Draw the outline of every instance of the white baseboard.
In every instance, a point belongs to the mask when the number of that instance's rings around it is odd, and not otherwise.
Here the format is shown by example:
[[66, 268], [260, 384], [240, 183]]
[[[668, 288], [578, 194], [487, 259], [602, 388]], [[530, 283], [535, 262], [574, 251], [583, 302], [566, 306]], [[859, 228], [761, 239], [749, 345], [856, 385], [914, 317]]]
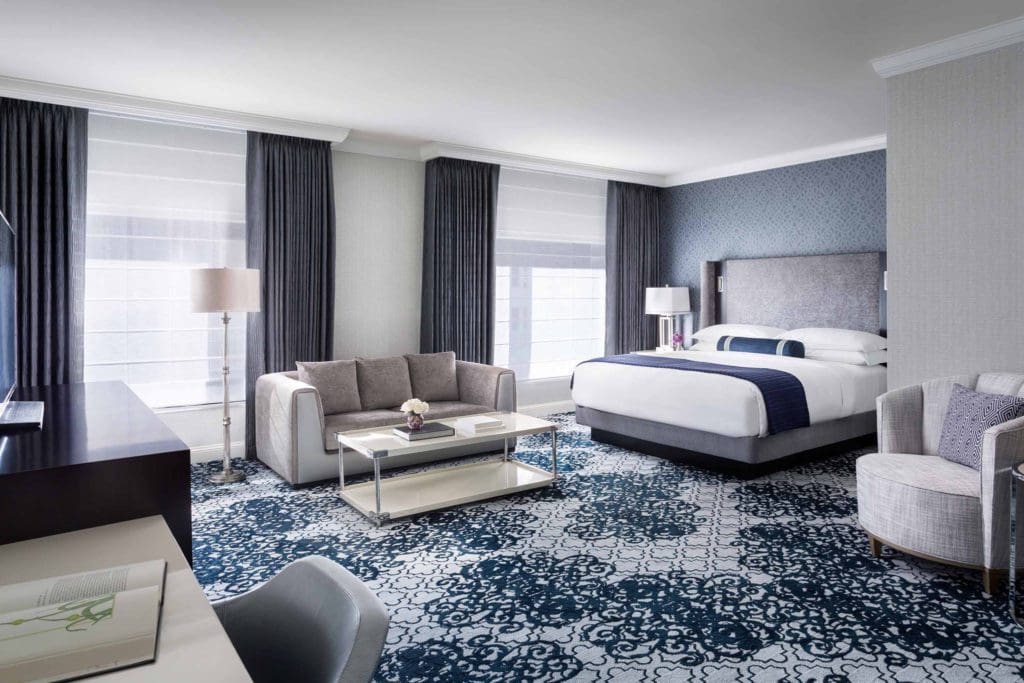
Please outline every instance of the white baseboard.
[[[212, 444], [196, 447], [192, 447], [191, 450], [190, 460], [192, 464], [223, 459], [223, 444]], [[231, 445], [232, 458], [242, 458], [245, 454], [245, 441], [234, 441]]]
[[522, 406], [518, 406], [518, 412], [538, 417], [549, 415], [556, 413], [570, 412], [575, 410], [575, 405], [573, 401], [569, 400], [565, 401], [558, 401]]

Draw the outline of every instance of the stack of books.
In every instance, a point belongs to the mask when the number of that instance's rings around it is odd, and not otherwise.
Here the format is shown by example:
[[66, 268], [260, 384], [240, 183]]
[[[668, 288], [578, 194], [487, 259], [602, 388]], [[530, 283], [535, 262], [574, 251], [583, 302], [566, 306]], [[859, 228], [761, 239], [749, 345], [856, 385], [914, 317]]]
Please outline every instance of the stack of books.
[[419, 430], [412, 430], [407, 426], [394, 427], [393, 431], [397, 436], [410, 441], [414, 441], [448, 436], [452, 436], [456, 433], [452, 427], [438, 422], [424, 423]]
[[474, 436], [503, 429], [505, 425], [503, 421], [498, 417], [487, 415], [475, 415], [460, 418], [455, 423], [455, 429], [461, 434], [468, 436]]
[[11, 683], [43, 680], [62, 681], [154, 661], [156, 657], [157, 641], [167, 564], [163, 559], [8, 585], [0, 586], [0, 681]]

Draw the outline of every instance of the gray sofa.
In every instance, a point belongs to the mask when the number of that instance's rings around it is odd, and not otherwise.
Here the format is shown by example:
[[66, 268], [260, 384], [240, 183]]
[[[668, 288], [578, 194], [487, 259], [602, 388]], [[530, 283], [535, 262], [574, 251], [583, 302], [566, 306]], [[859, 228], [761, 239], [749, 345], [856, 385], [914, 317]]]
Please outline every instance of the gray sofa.
[[[1006, 573], [1009, 556], [1009, 502], [1012, 466], [1024, 461], [1024, 417], [990, 427], [983, 436], [980, 471], [939, 457], [937, 452], [953, 385], [959, 384], [979, 392], [1024, 396], [1024, 373], [987, 373], [943, 378], [891, 391], [877, 398], [879, 452], [862, 456], [856, 462], [858, 519], [868, 535], [871, 552], [879, 556], [883, 544], [909, 554], [949, 564], [982, 570], [984, 592], [993, 595], [998, 579]], [[1022, 540], [1024, 525], [1018, 525], [1018, 540]]]
[[[338, 477], [336, 432], [402, 424], [406, 418], [397, 407], [413, 396], [431, 403], [427, 419], [441, 419], [493, 411], [516, 411], [516, 375], [509, 369], [456, 360], [453, 352], [420, 354], [377, 359], [361, 359], [298, 364], [298, 371], [268, 374], [257, 378], [255, 393], [256, 442], [257, 458], [294, 486]], [[383, 467], [401, 467], [429, 461], [500, 450], [504, 444], [498, 441], [415, 456], [388, 458]], [[372, 471], [371, 462], [358, 454], [347, 450], [343, 455], [346, 476]]]

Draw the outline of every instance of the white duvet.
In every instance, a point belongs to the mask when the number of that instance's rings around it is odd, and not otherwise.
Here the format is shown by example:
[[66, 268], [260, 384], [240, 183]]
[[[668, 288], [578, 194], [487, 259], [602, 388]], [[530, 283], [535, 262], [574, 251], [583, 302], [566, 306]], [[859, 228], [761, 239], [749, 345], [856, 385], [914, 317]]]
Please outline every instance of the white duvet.
[[[596, 362], [577, 365], [571, 397], [577, 405], [612, 413], [734, 437], [767, 436], [767, 418], [762, 394], [752, 382], [728, 376], [663, 368], [643, 367]], [[778, 369], [794, 375], [804, 386], [811, 424], [822, 422], [876, 409], [875, 398], [886, 391], [886, 368], [882, 366], [860, 366], [843, 363], [761, 354], [714, 351], [681, 351], [662, 355], [727, 365]]]

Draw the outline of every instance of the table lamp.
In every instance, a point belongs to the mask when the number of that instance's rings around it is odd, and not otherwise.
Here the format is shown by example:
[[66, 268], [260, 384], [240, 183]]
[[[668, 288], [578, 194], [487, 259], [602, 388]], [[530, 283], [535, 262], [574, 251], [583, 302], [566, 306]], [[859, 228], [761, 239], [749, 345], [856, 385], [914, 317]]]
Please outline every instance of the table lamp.
[[689, 287], [671, 287], [667, 285], [663, 287], [646, 287], [645, 308], [645, 313], [649, 315], [659, 315], [658, 351], [672, 350], [672, 336], [675, 330], [675, 317], [681, 314], [690, 312], [689, 293]]
[[204, 268], [191, 271], [191, 289], [192, 311], [198, 313], [221, 313], [224, 327], [223, 360], [223, 429], [224, 447], [222, 471], [211, 475], [211, 482], [219, 484], [238, 482], [245, 480], [245, 472], [233, 470], [231, 466], [231, 449], [229, 399], [228, 327], [230, 320], [229, 312], [260, 312], [260, 285], [259, 270], [239, 268]]

